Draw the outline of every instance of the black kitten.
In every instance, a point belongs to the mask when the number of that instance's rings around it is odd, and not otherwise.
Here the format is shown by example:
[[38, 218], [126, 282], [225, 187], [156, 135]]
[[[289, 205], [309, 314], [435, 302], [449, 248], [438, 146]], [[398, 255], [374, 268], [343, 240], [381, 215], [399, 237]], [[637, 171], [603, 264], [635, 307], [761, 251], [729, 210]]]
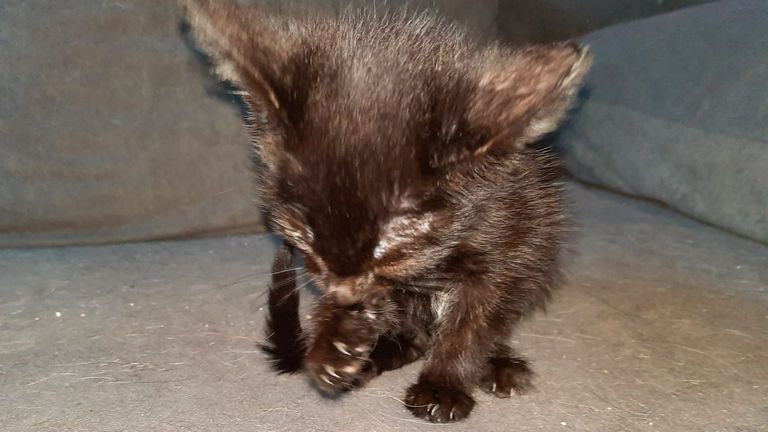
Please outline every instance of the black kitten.
[[[574, 44], [537, 46], [515, 51], [479, 42], [462, 31], [431, 16], [400, 14], [380, 18], [360, 13], [341, 18], [268, 16], [258, 9], [219, 1], [184, 0], [200, 46], [212, 55], [220, 75], [240, 88], [252, 115], [249, 124], [261, 165], [261, 192], [273, 228], [289, 242], [278, 253], [274, 267], [279, 273], [271, 292], [271, 350], [281, 371], [293, 371], [303, 367], [320, 389], [334, 393], [361, 385], [377, 374], [423, 357], [426, 361], [416, 383], [407, 390], [406, 405], [416, 416], [440, 423], [466, 418], [475, 404], [471, 394], [477, 386], [502, 398], [529, 388], [532, 374], [526, 362], [506, 344], [516, 323], [547, 300], [558, 279], [558, 252], [562, 233], [561, 188], [554, 180], [555, 161], [546, 153], [526, 146], [554, 129], [562, 119], [591, 60], [585, 50]], [[308, 274], [324, 292], [313, 314], [313, 327], [301, 341], [297, 307], [298, 294], [293, 291], [291, 247], [303, 253]]]

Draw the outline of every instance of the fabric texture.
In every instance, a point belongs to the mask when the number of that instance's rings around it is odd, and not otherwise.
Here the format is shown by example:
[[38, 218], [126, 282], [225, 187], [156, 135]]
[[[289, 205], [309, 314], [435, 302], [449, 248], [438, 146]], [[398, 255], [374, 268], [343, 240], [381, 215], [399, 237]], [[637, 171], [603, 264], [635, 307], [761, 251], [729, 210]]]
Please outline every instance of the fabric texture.
[[515, 44], [524, 43], [544, 43], [577, 37], [594, 30], [616, 24], [660, 14], [685, 7], [711, 2], [712, 0], [545, 0], [516, 0], [512, 1], [499, 1], [498, 37]]
[[768, 240], [768, 81], [768, 3], [762, 0], [735, 0], [713, 3], [599, 31], [583, 39], [594, 51], [595, 62], [587, 80], [585, 95], [570, 123], [560, 134], [558, 142], [569, 170], [578, 178], [629, 194], [658, 200], [699, 219], [764, 242]]
[[179, 38], [179, 13], [174, 2], [148, 0], [108, 1], [69, 0], [56, 2], [38, 0], [8, 0], [0, 5], [0, 105], [2, 157], [0, 161], [0, 246], [52, 245], [140, 240], [255, 230], [261, 227], [258, 211], [253, 206], [248, 158], [248, 144], [235, 105], [210, 96], [206, 89], [216, 89], [214, 81], [205, 82], [206, 70]]

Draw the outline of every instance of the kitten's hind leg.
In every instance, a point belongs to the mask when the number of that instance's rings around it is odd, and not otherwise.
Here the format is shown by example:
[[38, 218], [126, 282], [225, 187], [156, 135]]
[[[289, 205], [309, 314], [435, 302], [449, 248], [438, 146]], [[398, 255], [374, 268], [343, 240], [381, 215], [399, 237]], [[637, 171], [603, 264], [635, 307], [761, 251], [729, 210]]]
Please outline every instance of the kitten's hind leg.
[[482, 390], [499, 398], [507, 398], [517, 394], [523, 394], [533, 388], [532, 381], [534, 374], [530, 368], [527, 360], [515, 353], [513, 349], [507, 345], [502, 343], [498, 343], [487, 361], [485, 372], [480, 380], [479, 385]]

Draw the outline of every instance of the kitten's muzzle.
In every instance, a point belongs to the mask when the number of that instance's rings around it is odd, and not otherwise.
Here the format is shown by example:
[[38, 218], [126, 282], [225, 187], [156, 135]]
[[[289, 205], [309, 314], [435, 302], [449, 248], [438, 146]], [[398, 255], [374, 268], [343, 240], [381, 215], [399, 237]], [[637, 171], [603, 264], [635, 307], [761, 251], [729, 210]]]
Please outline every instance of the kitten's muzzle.
[[368, 303], [375, 302], [379, 299], [386, 297], [388, 289], [375, 283], [372, 276], [363, 276], [361, 277], [339, 278], [330, 278], [327, 285], [327, 293], [334, 298], [334, 301], [337, 305], [347, 307], [360, 303]]

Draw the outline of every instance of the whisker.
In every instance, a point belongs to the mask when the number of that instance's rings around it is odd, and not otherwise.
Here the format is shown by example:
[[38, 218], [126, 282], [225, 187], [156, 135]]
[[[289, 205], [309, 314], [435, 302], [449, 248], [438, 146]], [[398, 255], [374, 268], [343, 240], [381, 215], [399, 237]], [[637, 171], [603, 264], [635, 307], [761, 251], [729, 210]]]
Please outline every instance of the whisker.
[[292, 268], [270, 273], [268, 274], [272, 275], [276, 275], [292, 271], [298, 271], [303, 269], [302, 265], [298, 267]]
[[400, 352], [402, 353], [404, 352], [401, 344], [399, 338], [395, 337], [393, 339], [397, 345]]
[[434, 283], [418, 281], [419, 282], [410, 282], [405, 285], [408, 285], [422, 287], [444, 287], [446, 283]]
[[306, 286], [310, 283], [311, 283], [311, 280], [308, 280], [303, 283], [292, 290], [283, 297], [277, 304], [282, 305], [292, 294], [296, 293]]
[[399, 286], [400, 288], [409, 291], [422, 294], [431, 294], [443, 291], [445, 287], [441, 285], [437, 285], [429, 286], [431, 285], [413, 284], [404, 284]]
[[253, 275], [255, 276], [244, 277], [231, 282], [230, 282], [216, 286], [216, 288], [227, 288], [243, 283], [248, 282], [252, 280], [257, 279], [263, 277], [260, 275]]
[[442, 283], [449, 282], [454, 279], [450, 277], [438, 277], [432, 276], [428, 277], [419, 278], [417, 283]]
[[288, 272], [293, 271], [298, 271], [302, 274], [303, 267], [295, 267], [297, 268], [288, 269], [275, 272], [256, 273], [243, 276], [230, 282], [218, 286], [215, 288], [226, 288], [242, 283], [250, 281], [256, 279], [269, 276], [274, 276], [279, 274]]
[[298, 277], [294, 277], [294, 278], [283, 280], [277, 283], [273, 283], [269, 285], [271, 289], [277, 288], [281, 288], [293, 283], [295, 283], [298, 281]]
[[312, 283], [312, 280], [308, 280], [306, 281], [294, 289], [295, 293], [296, 292], [305, 287], [311, 283]]

